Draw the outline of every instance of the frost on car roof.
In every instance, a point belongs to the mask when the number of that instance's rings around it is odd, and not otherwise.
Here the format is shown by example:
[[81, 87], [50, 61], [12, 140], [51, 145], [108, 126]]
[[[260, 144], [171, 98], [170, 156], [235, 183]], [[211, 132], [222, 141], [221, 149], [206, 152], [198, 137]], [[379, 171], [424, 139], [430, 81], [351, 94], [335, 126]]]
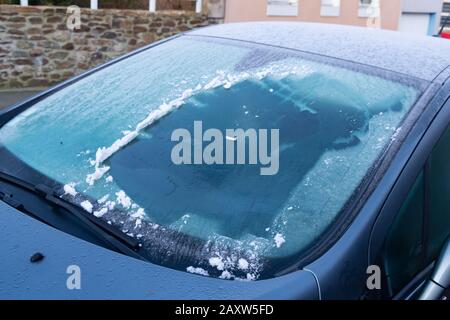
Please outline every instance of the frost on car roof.
[[313, 23], [287, 22], [248, 22], [242, 23], [224, 24], [196, 30], [188, 33], [194, 35], [200, 35], [233, 39], [253, 42], [305, 51], [369, 65], [409, 75], [429, 81], [433, 80], [446, 68], [450, 65], [450, 41], [424, 36], [411, 35], [393, 31], [338, 25], [332, 25]]
[[[153, 262], [194, 273], [228, 279], [253, 280], [270, 277], [293, 261], [330, 226], [372, 165], [400, 129], [403, 119], [420, 94], [419, 89], [394, 80], [305, 59], [291, 51], [229, 41], [213, 41], [203, 38], [185, 36], [157, 46], [97, 72], [50, 96], [19, 115], [0, 129], [0, 143], [17, 157], [35, 169], [64, 185], [60, 190], [64, 197], [81, 205], [86, 211], [119, 227], [122, 231], [139, 240]], [[253, 165], [227, 166], [175, 166], [170, 157], [172, 147], [171, 134], [177, 128], [191, 129], [195, 120], [204, 120], [204, 126], [218, 129], [253, 128], [280, 129], [280, 167], [277, 175], [265, 177]]]

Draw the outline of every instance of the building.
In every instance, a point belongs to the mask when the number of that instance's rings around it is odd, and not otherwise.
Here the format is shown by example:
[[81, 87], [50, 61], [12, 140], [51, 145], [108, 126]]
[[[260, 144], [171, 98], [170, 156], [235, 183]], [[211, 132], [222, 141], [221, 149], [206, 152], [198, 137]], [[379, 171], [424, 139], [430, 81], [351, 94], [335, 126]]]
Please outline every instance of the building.
[[420, 34], [436, 35], [439, 31], [440, 27], [441, 16], [443, 8], [443, 1], [435, 0], [401, 0], [402, 5], [400, 15], [398, 31]]
[[450, 33], [450, 0], [444, 0], [444, 4], [441, 21], [441, 27], [442, 27], [444, 32], [449, 33]]
[[301, 21], [344, 24], [362, 26], [376, 27], [385, 29], [396, 30], [417, 34], [434, 35], [439, 32], [443, 0], [208, 0], [217, 18], [222, 14], [225, 22], [261, 21], [265, 20], [270, 21], [276, 20], [289, 21]]

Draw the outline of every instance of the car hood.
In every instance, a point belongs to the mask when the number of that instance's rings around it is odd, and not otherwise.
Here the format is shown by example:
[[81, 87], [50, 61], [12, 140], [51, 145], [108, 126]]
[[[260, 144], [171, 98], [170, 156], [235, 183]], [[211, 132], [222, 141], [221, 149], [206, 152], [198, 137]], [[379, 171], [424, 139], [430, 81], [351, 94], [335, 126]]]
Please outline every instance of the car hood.
[[[3, 257], [0, 267], [0, 299], [234, 299], [318, 299], [317, 283], [312, 273], [302, 270], [274, 279], [250, 282], [240, 281], [227, 281], [199, 276], [162, 267], [128, 257], [81, 240], [53, 228], [25, 215], [0, 201], [0, 251]], [[76, 265], [80, 268], [81, 289], [69, 290], [66, 284], [72, 273], [67, 273], [68, 267]], [[39, 262], [31, 263], [29, 258], [38, 251], [46, 257]]]

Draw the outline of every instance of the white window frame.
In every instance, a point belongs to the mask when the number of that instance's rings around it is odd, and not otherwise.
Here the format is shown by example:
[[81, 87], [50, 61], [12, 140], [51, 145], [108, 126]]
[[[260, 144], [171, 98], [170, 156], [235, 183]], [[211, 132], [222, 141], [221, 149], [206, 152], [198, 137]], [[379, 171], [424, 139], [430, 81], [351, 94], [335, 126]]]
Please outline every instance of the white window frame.
[[267, 16], [298, 16], [299, 12], [299, 7], [298, 0], [267, 0], [267, 13], [266, 11]]
[[340, 6], [341, 0], [321, 0], [321, 16], [330, 17], [336, 17], [340, 15]]
[[[379, 18], [380, 16], [380, 0], [359, 0], [359, 5], [358, 16], [364, 18], [370, 18], [368, 17], [375, 18]], [[367, 1], [371, 3], [363, 3]]]
[[[197, 13], [201, 13], [202, 11], [203, 4], [202, 0], [195, 0], [196, 4], [195, 5], [195, 12]], [[156, 1], [158, 0], [149, 0], [149, 11], [152, 12], [156, 12]]]

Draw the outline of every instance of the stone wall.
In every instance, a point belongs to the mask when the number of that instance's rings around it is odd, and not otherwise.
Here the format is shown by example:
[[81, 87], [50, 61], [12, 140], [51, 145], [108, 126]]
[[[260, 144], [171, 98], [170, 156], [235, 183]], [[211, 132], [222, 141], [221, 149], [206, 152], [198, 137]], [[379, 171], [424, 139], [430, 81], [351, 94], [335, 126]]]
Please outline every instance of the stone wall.
[[67, 26], [67, 20], [69, 16], [65, 7], [24, 7], [9, 5], [0, 5], [0, 89], [31, 87], [45, 87], [69, 78], [106, 61], [149, 43], [180, 32], [207, 25], [209, 20], [206, 15], [182, 11], [158, 11], [154, 13], [136, 10], [113, 10], [109, 9], [99, 10], [81, 9], [81, 29], [72, 31]]

